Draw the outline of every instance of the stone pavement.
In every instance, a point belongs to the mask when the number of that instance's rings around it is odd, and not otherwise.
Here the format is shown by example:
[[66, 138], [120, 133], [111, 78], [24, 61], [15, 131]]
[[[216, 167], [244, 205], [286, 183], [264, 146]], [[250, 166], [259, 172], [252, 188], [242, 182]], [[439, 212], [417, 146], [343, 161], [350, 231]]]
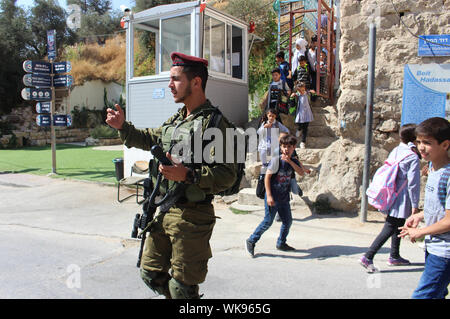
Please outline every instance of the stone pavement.
[[[139, 276], [136, 264], [139, 242], [130, 238], [132, 222], [135, 214], [140, 212], [140, 208], [133, 199], [119, 204], [116, 200], [116, 188], [99, 184], [24, 174], [0, 174], [0, 298], [54, 298], [85, 299], [122, 298], [126, 299], [159, 298], [144, 285]], [[293, 210], [294, 221], [287, 241], [297, 251], [283, 252], [276, 250], [275, 244], [279, 231], [280, 223], [275, 222], [256, 245], [255, 258], [251, 258], [246, 252], [244, 242], [262, 219], [263, 211], [255, 211], [249, 214], [233, 214], [225, 204], [215, 203], [217, 221], [211, 240], [213, 256], [208, 265], [209, 270], [207, 279], [200, 287], [205, 299], [312, 299], [409, 298], [417, 283], [423, 269], [423, 250], [417, 245], [406, 240], [402, 241], [401, 254], [413, 263], [409, 266], [393, 268], [386, 265], [389, 254], [390, 241], [381, 249], [374, 262], [382, 270], [376, 274], [369, 274], [358, 264], [358, 260], [381, 229], [383, 221], [379, 214], [369, 214], [367, 223], [361, 224], [357, 215], [340, 213], [313, 215], [301, 206]]]

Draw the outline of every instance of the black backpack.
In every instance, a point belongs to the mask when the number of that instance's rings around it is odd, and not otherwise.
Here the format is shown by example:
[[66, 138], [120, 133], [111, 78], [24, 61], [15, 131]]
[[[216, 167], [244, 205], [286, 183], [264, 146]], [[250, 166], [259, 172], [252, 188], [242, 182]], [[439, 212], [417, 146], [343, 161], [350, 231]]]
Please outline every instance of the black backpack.
[[245, 174], [245, 160], [247, 159], [248, 145], [248, 138], [242, 130], [243, 129], [238, 128], [231, 122], [227, 118], [223, 116], [222, 112], [215, 106], [213, 111], [209, 122], [207, 128], [218, 127], [221, 120], [224, 119], [228, 127], [235, 129], [236, 134], [234, 136], [234, 145], [238, 145], [237, 143], [243, 138], [238, 138], [238, 134], [242, 136], [242, 134], [245, 141], [244, 158], [244, 162], [239, 162], [235, 153], [235, 160], [238, 161], [237, 166], [237, 176], [235, 181], [233, 185], [229, 188], [214, 195], [227, 196], [233, 195], [239, 193], [240, 189], [240, 185], [243, 178]]

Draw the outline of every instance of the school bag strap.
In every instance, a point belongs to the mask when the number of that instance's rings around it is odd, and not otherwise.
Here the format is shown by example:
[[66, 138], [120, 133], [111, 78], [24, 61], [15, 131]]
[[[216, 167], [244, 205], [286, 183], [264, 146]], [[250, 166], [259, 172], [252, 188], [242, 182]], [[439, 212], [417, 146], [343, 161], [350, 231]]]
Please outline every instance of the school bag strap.
[[445, 168], [445, 169], [440, 178], [438, 185], [438, 197], [440, 202], [444, 209], [445, 211], [445, 206], [447, 194], [447, 187], [448, 181], [450, 177], [450, 164], [448, 164]]

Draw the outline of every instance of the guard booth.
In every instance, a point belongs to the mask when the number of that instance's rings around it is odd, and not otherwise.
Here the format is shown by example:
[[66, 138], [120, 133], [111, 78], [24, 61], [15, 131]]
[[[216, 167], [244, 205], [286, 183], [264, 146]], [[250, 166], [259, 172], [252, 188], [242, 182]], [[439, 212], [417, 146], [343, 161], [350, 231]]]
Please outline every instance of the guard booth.
[[[172, 63], [170, 55], [174, 51], [207, 59], [209, 75], [206, 91], [207, 98], [222, 111], [227, 118], [238, 126], [248, 122], [248, 26], [245, 22], [210, 7], [204, 7], [199, 0], [158, 6], [134, 14], [130, 12], [123, 18], [126, 31], [127, 44], [126, 57], [126, 119], [131, 122], [138, 128], [157, 128], [184, 104], [176, 104], [168, 87], [170, 78], [169, 73]], [[139, 160], [150, 160], [151, 153], [133, 148], [124, 147], [125, 176], [129, 176], [133, 163]]]

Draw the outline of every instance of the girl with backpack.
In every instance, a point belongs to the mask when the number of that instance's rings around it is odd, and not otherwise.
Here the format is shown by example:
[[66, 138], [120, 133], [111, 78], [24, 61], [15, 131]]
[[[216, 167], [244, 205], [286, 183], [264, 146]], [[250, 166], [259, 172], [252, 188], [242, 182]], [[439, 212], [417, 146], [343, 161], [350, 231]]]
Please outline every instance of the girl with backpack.
[[367, 252], [360, 258], [360, 264], [370, 272], [375, 272], [379, 270], [373, 265], [373, 258], [386, 241], [391, 237], [391, 247], [390, 256], [387, 263], [391, 266], [410, 265], [409, 261], [401, 257], [399, 253], [401, 238], [398, 236], [400, 232], [399, 227], [403, 226], [407, 218], [412, 214], [418, 213], [418, 207], [420, 195], [420, 166], [419, 157], [416, 149], [413, 143], [416, 140], [415, 131], [416, 124], [406, 124], [400, 128], [399, 132], [401, 143], [391, 151], [386, 162], [393, 163], [399, 160], [398, 171], [395, 181], [398, 193], [395, 200], [387, 211], [382, 211], [386, 215], [386, 219], [383, 229], [375, 239]]

